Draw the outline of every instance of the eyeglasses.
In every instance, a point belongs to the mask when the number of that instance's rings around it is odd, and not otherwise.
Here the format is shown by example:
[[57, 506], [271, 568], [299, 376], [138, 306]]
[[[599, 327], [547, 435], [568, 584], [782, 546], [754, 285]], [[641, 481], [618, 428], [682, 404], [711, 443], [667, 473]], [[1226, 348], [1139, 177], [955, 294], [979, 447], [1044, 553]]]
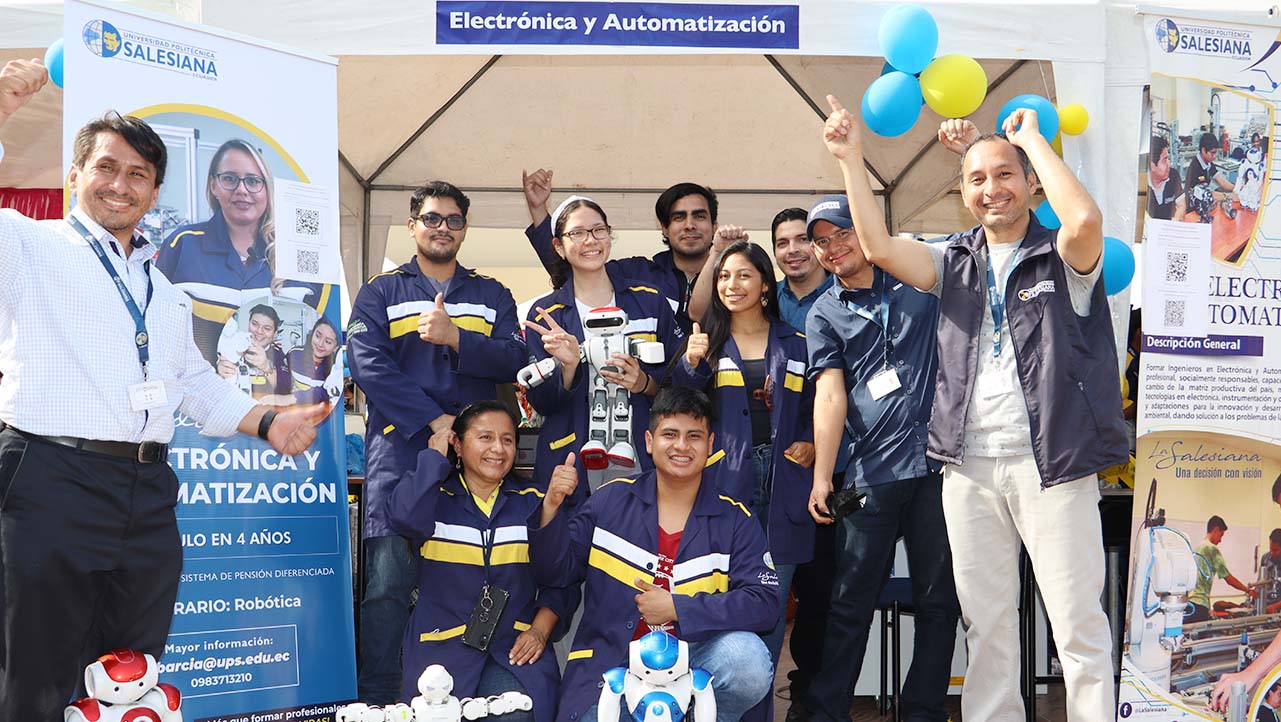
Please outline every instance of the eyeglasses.
[[231, 172], [217, 173], [215, 178], [222, 189], [229, 192], [234, 192], [242, 183], [248, 193], [256, 193], [262, 190], [265, 185], [265, 181], [261, 176], [252, 175], [241, 177]]
[[466, 224], [466, 220], [464, 216], [460, 214], [453, 214], [446, 216], [433, 212], [429, 212], [418, 216], [418, 220], [426, 226], [434, 229], [439, 227], [443, 221], [450, 230], [462, 230]]
[[836, 241], [845, 242], [853, 232], [852, 227], [838, 230], [827, 237], [815, 237], [811, 238], [811, 243], [816, 247], [820, 249], [826, 249], [831, 241]]
[[611, 237], [612, 229], [609, 225], [602, 225], [587, 229], [577, 229], [563, 232], [562, 237], [576, 243], [584, 242], [589, 235], [598, 240], [605, 240]]

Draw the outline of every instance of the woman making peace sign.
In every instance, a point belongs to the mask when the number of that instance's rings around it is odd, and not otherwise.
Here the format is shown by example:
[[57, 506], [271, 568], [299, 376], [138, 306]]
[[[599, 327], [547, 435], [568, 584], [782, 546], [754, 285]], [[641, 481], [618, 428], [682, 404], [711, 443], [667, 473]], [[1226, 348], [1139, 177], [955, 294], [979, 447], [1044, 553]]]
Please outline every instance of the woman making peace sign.
[[[570, 452], [578, 452], [589, 439], [589, 405], [598, 402], [590, 397], [590, 369], [580, 362], [580, 344], [585, 337], [581, 320], [594, 309], [614, 307], [626, 313], [628, 321], [622, 332], [636, 341], [662, 342], [668, 359], [678, 350], [683, 336], [667, 301], [659, 291], [606, 270], [614, 234], [602, 208], [589, 198], [571, 197], [553, 215], [553, 247], [562, 261], [552, 268], [554, 292], [536, 301], [525, 324], [527, 349], [534, 362], [553, 356], [559, 363], [559, 372], [526, 393], [530, 403], [544, 418], [536, 453], [534, 480], [545, 484], [552, 470]], [[601, 378], [629, 392], [631, 443], [636, 452], [639, 470], [653, 467], [641, 441], [648, 424], [649, 399], [657, 392], [662, 364], [647, 365], [630, 356], [613, 355], [609, 363], [616, 370], [602, 369]], [[580, 481], [571, 505], [582, 499], [590, 486], [586, 468], [579, 464]], [[610, 476], [623, 476], [632, 470], [610, 468]], [[600, 439], [608, 449], [616, 439]], [[609, 414], [616, 413], [613, 404], [605, 403]], [[608, 477], [599, 474], [596, 485]]]

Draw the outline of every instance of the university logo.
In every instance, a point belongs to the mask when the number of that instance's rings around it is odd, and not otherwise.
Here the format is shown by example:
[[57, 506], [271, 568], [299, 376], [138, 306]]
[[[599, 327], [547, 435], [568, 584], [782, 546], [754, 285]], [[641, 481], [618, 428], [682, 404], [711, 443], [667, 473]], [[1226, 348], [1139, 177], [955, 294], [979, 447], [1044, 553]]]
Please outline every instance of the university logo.
[[1179, 46], [1180, 31], [1177, 25], [1169, 18], [1163, 18], [1156, 23], [1156, 39], [1159, 46], [1167, 53], [1173, 53]]
[[1167, 53], [1236, 60], [1249, 60], [1251, 56], [1251, 30], [1222, 25], [1185, 23], [1181, 27], [1169, 18], [1163, 18], [1157, 21], [1155, 28], [1155, 41]]
[[214, 51], [162, 37], [151, 36], [128, 30], [121, 30], [105, 20], [92, 20], [85, 25], [82, 31], [82, 39], [88, 49], [96, 55], [105, 59], [115, 58], [160, 69], [210, 80], [218, 80], [217, 55]]
[[1023, 289], [1018, 292], [1018, 298], [1022, 301], [1026, 302], [1044, 293], [1051, 293], [1055, 292], [1055, 282], [1052, 280], [1044, 280], [1029, 288]]
[[99, 20], [93, 20], [85, 25], [82, 34], [83, 41], [88, 49], [96, 55], [106, 58], [114, 57], [121, 50], [122, 40], [119, 32], [110, 22]]

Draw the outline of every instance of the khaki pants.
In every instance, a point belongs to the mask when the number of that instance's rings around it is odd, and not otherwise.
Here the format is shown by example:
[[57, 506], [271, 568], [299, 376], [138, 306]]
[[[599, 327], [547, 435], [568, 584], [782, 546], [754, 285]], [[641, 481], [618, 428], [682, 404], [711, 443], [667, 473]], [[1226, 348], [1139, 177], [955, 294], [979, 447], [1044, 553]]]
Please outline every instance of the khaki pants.
[[969, 660], [962, 697], [962, 718], [967, 722], [1023, 722], [1025, 715], [1020, 689], [1018, 606], [1020, 545], [1028, 550], [1063, 667], [1069, 722], [1097, 722], [1116, 719], [1111, 633], [1100, 602], [1105, 576], [1096, 474], [1041, 490], [1040, 477], [1031, 454], [1006, 457], [969, 457], [962, 466], [949, 465], [944, 468], [943, 504], [953, 560], [956, 588], [965, 626]]

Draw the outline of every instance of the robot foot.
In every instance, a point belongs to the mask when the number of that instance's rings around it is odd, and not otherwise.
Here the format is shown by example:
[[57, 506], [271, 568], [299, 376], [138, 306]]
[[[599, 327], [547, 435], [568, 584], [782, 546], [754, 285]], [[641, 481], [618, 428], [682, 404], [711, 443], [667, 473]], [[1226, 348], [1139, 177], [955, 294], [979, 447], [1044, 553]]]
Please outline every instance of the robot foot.
[[609, 453], [600, 441], [593, 440], [584, 444], [580, 450], [579, 457], [584, 467], [589, 470], [603, 470], [607, 468], [610, 462]]
[[611, 447], [608, 451], [608, 462], [614, 466], [627, 469], [631, 469], [635, 468], [637, 464], [637, 460], [635, 452], [632, 446], [625, 442], [618, 442]]

